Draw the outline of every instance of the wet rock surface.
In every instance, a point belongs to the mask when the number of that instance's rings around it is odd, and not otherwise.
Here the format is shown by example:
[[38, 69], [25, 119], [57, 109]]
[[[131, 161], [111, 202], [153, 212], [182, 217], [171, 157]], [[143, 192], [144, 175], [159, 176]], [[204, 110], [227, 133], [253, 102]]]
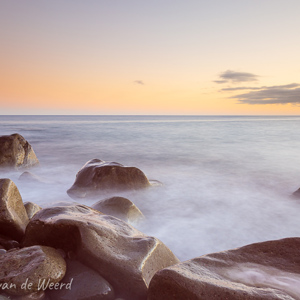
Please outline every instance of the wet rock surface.
[[24, 236], [26, 226], [29, 220], [19, 191], [14, 182], [9, 179], [0, 179], [0, 234], [8, 236], [18, 241]]
[[2, 283], [2, 290], [5, 284], [10, 287], [5, 290], [6, 293], [14, 295], [24, 295], [43, 290], [48, 281], [54, 284], [59, 282], [65, 274], [66, 269], [66, 265], [65, 261], [57, 251], [51, 247], [39, 246], [34, 246], [16, 250], [11, 250], [0, 256], [0, 283]]
[[0, 136], [0, 167], [30, 167], [40, 164], [33, 149], [26, 139], [22, 136], [18, 134], [14, 134], [10, 135]]
[[74, 184], [67, 192], [71, 198], [80, 198], [96, 196], [103, 194], [108, 191], [136, 190], [148, 187], [150, 186], [150, 182], [142, 171], [135, 167], [127, 167], [115, 162], [107, 162], [96, 159], [92, 159], [83, 166], [77, 174]]
[[282, 299], [287, 300], [300, 299], [300, 238], [290, 238], [286, 239], [253, 244], [232, 250], [207, 255], [184, 262], [178, 264], [164, 269], [156, 273], [152, 279], [149, 287], [148, 300], [176, 299], [205, 300], [230, 299], [234, 300], [251, 299]]
[[51, 290], [48, 294], [52, 300], [92, 300], [96, 299], [103, 300], [115, 300], [113, 288], [105, 279], [92, 269], [87, 267], [80, 262], [71, 260], [67, 260], [67, 271], [61, 283], [65, 283], [67, 288], [56, 290]]
[[114, 216], [126, 222], [133, 223], [137, 222], [143, 219], [144, 219], [144, 215], [142, 213], [133, 202], [126, 198], [122, 197], [112, 197], [110, 198], [104, 199], [97, 202], [91, 206], [93, 208], [105, 214]]
[[29, 219], [31, 219], [36, 213], [42, 209], [40, 206], [34, 203], [30, 202], [25, 202], [24, 205], [25, 209]]
[[108, 215], [104, 215], [97, 211], [83, 205], [72, 205], [74, 206], [58, 207], [44, 209], [37, 213], [30, 221], [27, 227], [24, 242], [24, 246], [30, 246], [36, 244], [41, 244], [63, 249], [68, 255], [73, 257], [93, 269], [102, 276], [112, 285], [115, 290], [117, 297], [134, 300], [146, 298], [149, 282], [156, 271], [179, 262], [172, 252], [160, 241], [156, 238], [147, 236], [123, 221]]

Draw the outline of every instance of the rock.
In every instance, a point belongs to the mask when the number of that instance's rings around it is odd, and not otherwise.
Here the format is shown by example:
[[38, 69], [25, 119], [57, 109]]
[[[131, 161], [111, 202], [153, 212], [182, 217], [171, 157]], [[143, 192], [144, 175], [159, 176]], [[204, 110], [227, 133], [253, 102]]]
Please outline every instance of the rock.
[[15, 248], [19, 248], [19, 242], [15, 241], [17, 240], [12, 240], [12, 239], [3, 235], [0, 235], [0, 245], [4, 247], [7, 251], [8, 250]]
[[17, 250], [11, 250], [0, 256], [0, 283], [2, 283], [2, 289], [3, 289], [5, 282], [9, 288], [5, 290], [6, 293], [14, 295], [24, 295], [44, 290], [48, 282], [55, 284], [59, 282], [64, 277], [66, 270], [66, 265], [65, 261], [57, 251], [51, 247], [41, 246], [31, 246], [33, 247], [24, 248]]
[[30, 183], [42, 183], [42, 184], [46, 183], [45, 180], [44, 180], [38, 176], [30, 172], [26, 171], [24, 172], [19, 176], [19, 180], [22, 181]]
[[32, 147], [25, 138], [18, 134], [11, 134], [13, 135], [0, 136], [0, 167], [31, 167], [39, 164], [39, 162]]
[[135, 167], [126, 167], [121, 164], [114, 162], [107, 162], [96, 159], [92, 159], [83, 166], [77, 174], [74, 184], [67, 192], [71, 198], [83, 198], [87, 196], [95, 196], [103, 194], [108, 191], [114, 190], [112, 191], [135, 190], [145, 188], [150, 186], [148, 179], [142, 171]]
[[19, 241], [24, 235], [26, 226], [29, 220], [20, 194], [14, 182], [9, 179], [0, 179], [0, 234], [3, 234]]
[[42, 209], [40, 206], [34, 203], [30, 202], [25, 202], [24, 205], [25, 209], [29, 219], [31, 219], [36, 213]]
[[28, 246], [36, 244], [41, 244], [63, 249], [70, 258], [70, 253], [74, 253], [73, 257], [93, 269], [106, 279], [113, 287], [117, 296], [127, 299], [145, 299], [147, 294], [148, 285], [155, 272], [163, 268], [179, 262], [172, 252], [160, 241], [155, 238], [147, 236], [133, 227], [123, 221], [111, 216], [103, 214], [93, 209], [83, 205], [75, 205], [71, 206], [47, 208], [40, 211], [31, 219], [27, 227], [24, 240], [24, 245]]
[[292, 195], [293, 196], [297, 198], [300, 198], [300, 187], [299, 189], [295, 191]]
[[101, 200], [92, 205], [91, 207], [105, 214], [114, 216], [126, 222], [134, 223], [135, 222], [139, 221], [145, 217], [142, 213], [136, 206], [133, 202], [126, 198], [122, 197], [111, 197], [113, 198], [109, 198], [102, 200]]
[[115, 300], [114, 292], [110, 284], [102, 277], [96, 272], [77, 261], [67, 260], [67, 271], [61, 283], [70, 284], [71, 288], [63, 288], [59, 290], [52, 290], [49, 294], [52, 300], [94, 300], [92, 299]]
[[156, 273], [152, 279], [149, 287], [148, 300], [169, 300], [177, 299], [208, 300], [231, 299], [229, 300], [259, 299], [263, 300], [282, 299], [288, 300], [299, 299], [300, 293], [300, 238], [289, 238], [286, 239], [253, 244], [232, 250], [206, 255], [166, 268]]

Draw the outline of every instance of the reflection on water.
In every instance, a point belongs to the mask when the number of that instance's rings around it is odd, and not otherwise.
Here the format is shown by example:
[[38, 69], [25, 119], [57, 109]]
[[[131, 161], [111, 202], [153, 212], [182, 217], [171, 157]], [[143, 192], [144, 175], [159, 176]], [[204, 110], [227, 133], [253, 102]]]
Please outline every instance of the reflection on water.
[[[300, 235], [298, 212], [300, 205], [289, 197], [292, 192], [300, 187], [300, 140], [298, 136], [300, 124], [300, 117], [250, 117], [146, 116], [0, 116], [0, 135], [19, 132], [31, 143], [41, 163], [40, 167], [30, 171], [42, 178], [42, 183], [31, 183], [19, 181], [20, 171], [0, 172], [1, 177], [11, 178], [18, 186], [24, 201], [31, 201], [43, 206], [62, 201], [72, 201], [65, 192], [73, 183], [77, 172], [89, 159], [96, 158], [107, 161], [116, 161], [125, 165], [139, 167], [149, 178], [163, 182], [164, 186], [141, 191], [121, 194], [134, 202], [147, 217], [147, 221], [139, 225], [139, 229], [148, 234], [158, 237], [170, 247], [180, 259], [184, 260], [212, 252], [224, 250], [245, 245], [249, 243]], [[98, 200], [82, 199], [81, 203], [90, 205]]]

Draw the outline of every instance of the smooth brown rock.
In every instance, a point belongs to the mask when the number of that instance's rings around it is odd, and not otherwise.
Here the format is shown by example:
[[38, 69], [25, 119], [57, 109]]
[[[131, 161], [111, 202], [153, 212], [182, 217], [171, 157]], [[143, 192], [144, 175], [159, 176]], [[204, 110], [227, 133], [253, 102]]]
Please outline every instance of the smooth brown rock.
[[179, 262], [172, 252], [160, 241], [156, 238], [147, 236], [133, 227], [123, 221], [111, 216], [105, 215], [84, 205], [73, 205], [73, 206], [46, 208], [37, 213], [30, 221], [27, 227], [24, 241], [24, 245], [43, 244], [63, 249], [70, 257], [69, 253], [74, 253], [73, 257], [95, 270], [111, 284], [115, 290], [117, 296], [132, 300], [145, 299], [147, 294], [148, 285], [155, 272], [163, 268]]
[[101, 200], [92, 205], [91, 207], [105, 214], [114, 216], [126, 222], [133, 223], [137, 222], [143, 219], [144, 219], [144, 215], [142, 213], [133, 202], [126, 198], [122, 197], [111, 197], [113, 198], [109, 198], [102, 200]]
[[156, 273], [152, 279], [149, 287], [148, 300], [177, 300], [181, 299], [194, 300], [215, 300], [219, 299], [242, 300], [257, 300], [261, 299], [269, 300], [282, 299], [287, 300], [300, 299], [300, 238], [290, 238], [286, 239], [253, 244], [232, 250], [206, 255], [166, 268]]
[[67, 271], [61, 283], [67, 284], [60, 289], [56, 290], [52, 290], [48, 295], [50, 295], [52, 300], [107, 300], [115, 300], [113, 289], [109, 283], [101, 276], [96, 272], [90, 268], [77, 261], [67, 260]]
[[13, 135], [0, 136], [0, 167], [31, 167], [39, 164], [39, 162], [32, 147], [25, 138], [18, 134], [11, 134]]
[[31, 219], [36, 213], [42, 209], [40, 206], [34, 203], [30, 202], [25, 202], [24, 205], [25, 209], [29, 219]]
[[52, 283], [57, 283], [64, 277], [66, 270], [66, 265], [65, 261], [57, 251], [51, 247], [41, 246], [31, 246], [33, 247], [24, 248], [17, 250], [11, 250], [0, 256], [0, 283], [2, 283], [2, 288], [5, 282], [10, 288], [5, 291], [6, 293], [14, 295], [24, 295], [39, 291], [43, 291], [45, 286], [43, 283], [47, 284], [48, 280]]
[[103, 194], [109, 191], [135, 190], [145, 188], [150, 186], [149, 180], [141, 170], [135, 167], [127, 167], [115, 162], [107, 162], [96, 159], [92, 159], [83, 166], [77, 174], [74, 184], [67, 192], [71, 198], [83, 198], [89, 196], [95, 196]]
[[10, 237], [18, 241], [24, 236], [26, 226], [29, 220], [26, 211], [20, 194], [14, 182], [9, 179], [0, 179], [0, 234]]

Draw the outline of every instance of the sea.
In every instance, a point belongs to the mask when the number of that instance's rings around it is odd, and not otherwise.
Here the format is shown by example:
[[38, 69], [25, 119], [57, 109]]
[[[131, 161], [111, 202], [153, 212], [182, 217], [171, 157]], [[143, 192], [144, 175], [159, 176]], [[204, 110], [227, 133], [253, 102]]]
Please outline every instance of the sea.
[[36, 203], [43, 207], [58, 205], [62, 202], [78, 202], [89, 206], [101, 199], [71, 199], [66, 192], [74, 182], [76, 174], [87, 161], [94, 158], [140, 168], [150, 180], [159, 180], [163, 185], [142, 190], [120, 193], [111, 190], [111, 196], [124, 196], [131, 200], [145, 215], [144, 221], [134, 225], [137, 229], [148, 235], [157, 237], [169, 247], [179, 259], [183, 261], [206, 254], [240, 247], [248, 244], [270, 240], [300, 236], [300, 201], [290, 195], [300, 187], [300, 117], [296, 116], [117, 116], [102, 115], [98, 116], [35, 116], [0, 116], [0, 135], [20, 134], [26, 138], [32, 146], [40, 162], [40, 166], [29, 171], [39, 177], [42, 182], [26, 182], [18, 179], [24, 170], [0, 170], [0, 178], [9, 178], [15, 182], [24, 202], [29, 201]]

